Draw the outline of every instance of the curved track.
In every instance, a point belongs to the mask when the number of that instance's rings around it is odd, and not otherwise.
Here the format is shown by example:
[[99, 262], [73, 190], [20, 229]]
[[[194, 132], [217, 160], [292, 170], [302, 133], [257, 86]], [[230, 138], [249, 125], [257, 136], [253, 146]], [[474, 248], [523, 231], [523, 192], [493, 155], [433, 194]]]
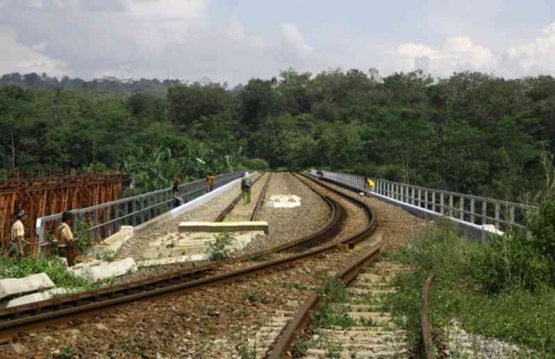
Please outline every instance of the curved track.
[[[4, 341], [12, 338], [23, 332], [53, 323], [67, 322], [73, 319], [93, 314], [98, 311], [109, 309], [128, 302], [181, 292], [212, 285], [283, 265], [332, 250], [341, 245], [350, 245], [361, 241], [369, 237], [375, 229], [376, 225], [375, 217], [371, 208], [364, 203], [322, 184], [328, 190], [362, 208], [368, 218], [368, 223], [358, 232], [337, 242], [327, 243], [341, 228], [345, 220], [345, 210], [340, 203], [322, 194], [318, 187], [311, 184], [312, 179], [308, 180], [302, 180], [321, 196], [330, 207], [332, 215], [326, 226], [313, 234], [299, 240], [284, 245], [231, 260], [177, 271], [135, 282], [122, 284], [90, 292], [81, 293], [6, 310], [0, 311], [0, 336]], [[227, 263], [242, 261], [281, 251], [307, 249], [311, 249], [279, 259], [209, 277], [206, 277], [209, 272]]]

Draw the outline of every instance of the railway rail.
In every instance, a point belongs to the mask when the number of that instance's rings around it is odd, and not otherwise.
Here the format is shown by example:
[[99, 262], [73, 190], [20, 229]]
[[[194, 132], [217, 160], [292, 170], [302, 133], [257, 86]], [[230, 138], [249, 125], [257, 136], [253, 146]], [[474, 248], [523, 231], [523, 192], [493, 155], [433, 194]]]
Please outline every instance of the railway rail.
[[[4, 343], [23, 333], [50, 325], [58, 325], [133, 301], [149, 299], [155, 297], [189, 291], [246, 276], [265, 270], [277, 267], [330, 251], [341, 245], [353, 245], [369, 237], [377, 227], [373, 210], [365, 203], [352, 198], [322, 183], [319, 185], [362, 208], [368, 217], [368, 223], [355, 234], [335, 242], [327, 243], [342, 227], [345, 220], [345, 210], [340, 203], [320, 193], [317, 186], [313, 185], [314, 179], [303, 178], [303, 181], [319, 194], [330, 207], [331, 215], [328, 223], [322, 228], [314, 233], [299, 240], [252, 254], [235, 258], [231, 260], [212, 264], [179, 270], [135, 282], [125, 283], [89, 292], [85, 292], [28, 305], [0, 311], [0, 338]], [[214, 270], [228, 263], [248, 260], [264, 256], [271, 253], [291, 251], [300, 247], [310, 249], [281, 258], [217, 275], [207, 276]], [[256, 208], [252, 217], [256, 217]], [[264, 199], [261, 194], [259, 201]]]

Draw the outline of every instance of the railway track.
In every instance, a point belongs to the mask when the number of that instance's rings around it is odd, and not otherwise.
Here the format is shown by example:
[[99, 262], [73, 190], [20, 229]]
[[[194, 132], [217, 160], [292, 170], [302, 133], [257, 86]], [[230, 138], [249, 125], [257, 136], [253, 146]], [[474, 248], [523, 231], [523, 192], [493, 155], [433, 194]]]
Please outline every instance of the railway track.
[[[274, 248], [249, 255], [233, 259], [234, 262], [256, 258], [272, 253], [289, 250], [299, 246], [310, 247], [311, 241], [316, 248], [275, 260], [265, 262], [238, 270], [207, 277], [210, 272], [228, 262], [212, 264], [195, 268], [177, 271], [135, 282], [126, 283], [89, 292], [81, 293], [23, 306], [0, 311], [0, 338], [2, 342], [7, 342], [23, 333], [48, 326], [63, 325], [74, 320], [92, 315], [100, 311], [133, 301], [142, 300], [165, 295], [188, 291], [203, 287], [212, 285], [290, 263], [331, 250], [341, 243], [334, 243], [321, 246], [320, 244], [332, 237], [341, 228], [344, 219], [342, 206], [335, 201], [322, 195], [326, 202], [331, 208], [332, 215], [327, 225], [319, 231], [297, 241]], [[355, 243], [361, 238], [369, 236], [375, 227], [373, 217], [369, 225], [362, 229], [358, 234], [346, 239], [344, 244]], [[362, 204], [369, 216], [373, 216], [371, 209], [366, 205]], [[342, 197], [348, 197], [338, 193]]]
[[[274, 323], [287, 322], [286, 326], [273, 325], [262, 329], [252, 341], [258, 340], [268, 345], [258, 350], [256, 357], [276, 359], [286, 357], [313, 359], [332, 358], [403, 358], [410, 357], [410, 349], [404, 331], [399, 329], [385, 306], [388, 296], [395, 291], [391, 281], [405, 268], [395, 263], [377, 261], [380, 245], [372, 246], [352, 264], [344, 268], [317, 293], [313, 294], [296, 313], [285, 313]], [[337, 283], [345, 289], [337, 289]], [[270, 334], [276, 335], [273, 339]]]

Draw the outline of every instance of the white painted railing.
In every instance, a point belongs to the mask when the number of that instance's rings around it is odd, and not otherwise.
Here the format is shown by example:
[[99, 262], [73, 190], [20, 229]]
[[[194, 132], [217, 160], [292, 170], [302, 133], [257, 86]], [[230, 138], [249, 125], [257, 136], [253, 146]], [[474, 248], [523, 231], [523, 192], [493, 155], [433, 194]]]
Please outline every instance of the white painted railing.
[[[477, 225], [493, 224], [497, 229], [506, 230], [508, 226], [525, 227], [526, 223], [526, 213], [536, 207], [517, 203], [476, 196], [441, 190], [427, 188], [372, 178], [375, 184], [373, 192], [399, 202], [405, 203], [465, 222]], [[324, 177], [367, 192], [366, 178], [362, 176], [322, 171]], [[317, 170], [311, 170], [311, 174], [317, 176]]]

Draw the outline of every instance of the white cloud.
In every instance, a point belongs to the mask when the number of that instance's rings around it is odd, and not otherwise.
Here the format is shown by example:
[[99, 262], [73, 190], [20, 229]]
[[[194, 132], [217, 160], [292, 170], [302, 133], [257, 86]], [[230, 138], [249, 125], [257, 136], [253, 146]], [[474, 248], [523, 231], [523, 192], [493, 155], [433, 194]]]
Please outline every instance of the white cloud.
[[310, 59], [315, 58], [319, 56], [316, 50], [311, 46], [305, 42], [304, 36], [301, 32], [299, 28], [296, 24], [288, 23], [280, 25], [280, 29], [285, 52], [291, 50], [304, 59]]
[[496, 67], [497, 61], [494, 57], [491, 50], [473, 43], [472, 40], [466, 37], [453, 37], [446, 40], [442, 48], [436, 49], [422, 44], [408, 43], [400, 45], [390, 54], [397, 58], [396, 63], [403, 66], [402, 70], [411, 70], [418, 68], [428, 71], [435, 75], [448, 76], [453, 72], [467, 69], [481, 71], [491, 71]]
[[508, 64], [513, 66], [520, 75], [536, 75], [540, 73], [555, 73], [555, 61], [552, 60], [555, 58], [555, 22], [543, 28], [543, 34], [527, 44], [520, 46], [509, 48], [506, 52]]
[[[3, 55], [0, 58], [0, 73], [8, 73], [15, 72], [26, 73], [35, 72], [40, 73], [45, 72], [51, 75], [58, 75], [71, 74], [65, 62], [51, 58], [30, 47], [23, 45], [18, 42], [15, 32], [0, 27], [0, 47], [3, 51]], [[42, 47], [42, 44], [38, 44], [37, 47]]]

